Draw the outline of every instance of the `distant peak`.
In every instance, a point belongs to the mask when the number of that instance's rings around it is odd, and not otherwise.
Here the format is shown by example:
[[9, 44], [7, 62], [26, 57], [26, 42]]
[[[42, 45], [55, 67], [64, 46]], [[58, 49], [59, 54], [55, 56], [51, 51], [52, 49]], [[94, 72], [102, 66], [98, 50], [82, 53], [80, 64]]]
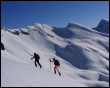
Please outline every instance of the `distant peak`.
[[101, 21], [106, 21], [103, 19], [101, 19]]
[[103, 22], [106, 23], [110, 21], [108, 21], [103, 19], [99, 22]]
[[102, 19], [101, 20], [98, 24], [96, 28], [92, 28], [100, 32], [104, 33], [109, 34], [109, 21]]
[[108, 23], [110, 22], [108, 21], [107, 21], [103, 19], [99, 22], [98, 26], [107, 24]]

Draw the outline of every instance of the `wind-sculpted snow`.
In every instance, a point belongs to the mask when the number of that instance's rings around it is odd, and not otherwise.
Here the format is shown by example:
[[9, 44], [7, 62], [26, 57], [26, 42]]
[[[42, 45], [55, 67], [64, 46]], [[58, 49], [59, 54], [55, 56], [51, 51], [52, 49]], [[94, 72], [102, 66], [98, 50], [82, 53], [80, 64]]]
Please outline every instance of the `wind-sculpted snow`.
[[[31, 26], [28, 26], [24, 28], [16, 29], [21, 33], [18, 35], [11, 33], [16, 30], [14, 29], [5, 29], [4, 26], [2, 31], [1, 29], [1, 41], [4, 45], [5, 49], [3, 52], [1, 49], [1, 86], [4, 87], [109, 87], [109, 40], [108, 36], [79, 24], [70, 22], [66, 28], [59, 28], [47, 25], [48, 24], [42, 24], [36, 23]], [[63, 76], [59, 76], [58, 73], [54, 75], [54, 64], [49, 62], [49, 57], [50, 59], [55, 58], [60, 61], [61, 66], [60, 66], [59, 70], [61, 71], [62, 75]], [[33, 61], [31, 60], [32, 56], [35, 52], [39, 54], [40, 56], [40, 62], [43, 68], [41, 70], [38, 65], [37, 69], [34, 64], [34, 59]]]
[[87, 59], [89, 58], [85, 57], [87, 56], [83, 54], [83, 50], [81, 49], [82, 48], [75, 45], [69, 45], [64, 48], [58, 47], [60, 46], [55, 45], [55, 47], [56, 55], [62, 58], [70, 63], [75, 67], [81, 69], [88, 70], [90, 68], [89, 64], [90, 66], [89, 61], [91, 61]]
[[57, 28], [53, 29], [53, 32], [55, 32], [55, 34], [63, 38], [70, 38], [74, 36], [72, 35], [74, 35], [72, 31], [65, 28]]

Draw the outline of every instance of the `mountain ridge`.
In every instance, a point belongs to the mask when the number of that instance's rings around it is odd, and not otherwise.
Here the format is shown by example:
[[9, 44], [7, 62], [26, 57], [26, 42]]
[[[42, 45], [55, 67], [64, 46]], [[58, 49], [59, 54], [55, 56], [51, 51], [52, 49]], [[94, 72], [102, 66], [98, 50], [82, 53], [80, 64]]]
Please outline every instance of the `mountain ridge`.
[[[109, 85], [109, 39], [106, 35], [102, 35], [102, 34], [94, 30], [81, 25], [76, 23], [70, 23], [64, 28], [59, 28], [47, 25], [48, 24], [40, 24], [36, 23], [33, 25], [18, 29], [9, 29], [3, 30], [5, 29], [4, 27], [2, 31], [1, 29], [2, 41], [5, 47], [5, 49], [1, 54], [1, 60], [2, 64], [0, 65], [2, 66], [1, 73], [2, 71], [1, 77], [2, 77], [1, 81], [1, 85], [4, 86], [41, 86], [39, 87], [46, 86], [69, 86], [73, 87], [77, 86], [90, 87], [108, 87]], [[61, 65], [61, 70], [59, 69], [62, 73], [62, 75], [60, 78], [57, 74], [55, 75], [53, 71], [54, 66], [53, 64], [49, 62], [49, 58], [55, 58], [60, 61]], [[33, 62], [30, 60], [31, 56], [34, 52], [38, 53], [41, 57], [40, 62], [44, 68], [40, 69], [35, 67]], [[12, 73], [11, 75], [9, 72], [10, 70]], [[55, 80], [51, 80], [52, 77]], [[19, 33], [17, 32], [15, 31], [19, 31]], [[51, 70], [50, 68], [51, 65]], [[8, 79], [6, 78], [9, 77]], [[47, 79], [45, 80], [42, 79]], [[37, 84], [35, 83], [38, 82]]]

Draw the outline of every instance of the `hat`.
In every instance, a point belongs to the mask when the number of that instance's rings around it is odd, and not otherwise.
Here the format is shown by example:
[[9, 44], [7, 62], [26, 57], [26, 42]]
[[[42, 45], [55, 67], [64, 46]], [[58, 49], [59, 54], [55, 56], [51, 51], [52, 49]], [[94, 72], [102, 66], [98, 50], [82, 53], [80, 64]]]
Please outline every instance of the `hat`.
[[55, 60], [55, 58], [52, 59]]
[[33, 54], [36, 55], [36, 53]]

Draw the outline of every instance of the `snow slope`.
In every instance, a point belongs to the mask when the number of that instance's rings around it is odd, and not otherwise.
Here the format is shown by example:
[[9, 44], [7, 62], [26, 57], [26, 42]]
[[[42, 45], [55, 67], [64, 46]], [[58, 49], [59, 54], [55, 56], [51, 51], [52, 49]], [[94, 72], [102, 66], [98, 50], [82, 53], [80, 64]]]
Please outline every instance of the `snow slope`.
[[104, 33], [109, 34], [109, 21], [107, 21], [103, 19], [99, 22], [99, 23], [97, 27], [96, 28], [92, 28], [100, 32]]
[[[64, 86], [71, 87], [108, 87], [109, 85], [109, 40], [108, 35], [100, 33], [96, 31], [79, 24], [70, 22], [66, 28], [59, 28], [47, 25], [48, 24], [42, 24], [36, 23], [31, 26], [28, 26], [24, 28], [18, 29], [13, 29], [1, 30], [1, 40], [4, 45], [6, 49], [7, 50], [1, 51], [1, 86], [4, 87], [19, 87], [35, 87], [33, 86], [40, 87], [66, 87]], [[59, 74], [54, 74], [53, 70], [54, 64], [49, 62], [49, 58], [55, 58], [59, 60], [61, 64], [60, 69], [59, 67], [60, 72], [61, 70], [62, 76], [57, 75]], [[37, 69], [32, 60], [29, 58], [33, 57], [31, 56], [34, 52], [38, 53], [40, 56], [40, 62], [43, 68], [41, 70], [38, 65]], [[17, 30], [21, 33], [19, 35], [15, 35], [8, 31], [7, 30], [13, 31]], [[23, 31], [29, 33], [29, 35], [23, 34]]]

